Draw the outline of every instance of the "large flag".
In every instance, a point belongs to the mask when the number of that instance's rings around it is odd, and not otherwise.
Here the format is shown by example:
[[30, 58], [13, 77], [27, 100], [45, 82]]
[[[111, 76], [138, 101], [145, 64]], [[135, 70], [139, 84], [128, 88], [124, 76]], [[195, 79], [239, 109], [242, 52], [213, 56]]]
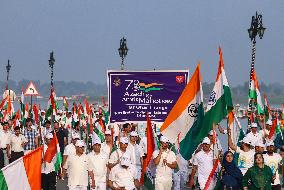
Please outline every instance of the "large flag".
[[233, 110], [233, 106], [232, 101], [230, 88], [227, 79], [224, 68], [224, 63], [222, 54], [222, 50], [223, 49], [219, 48], [219, 65], [216, 79], [215, 84], [211, 93], [210, 96], [207, 106], [204, 118], [202, 125], [202, 137], [204, 138], [213, 127], [213, 124], [216, 124], [221, 122], [227, 115], [229, 113]]
[[252, 80], [250, 85], [249, 94], [249, 98], [254, 100], [254, 101], [256, 105], [257, 110], [257, 114], [264, 114], [264, 107], [262, 101], [260, 92], [259, 88], [259, 84], [257, 78], [255, 70], [253, 70], [252, 73]]
[[55, 132], [53, 135], [53, 137], [49, 144], [44, 156], [44, 161], [48, 162], [49, 163], [53, 162], [55, 169], [55, 171], [58, 171], [62, 162], [62, 156], [61, 154], [59, 145], [58, 140]]
[[[219, 49], [219, 55], [220, 55], [218, 72], [213, 90], [210, 95], [210, 96], [206, 110], [205, 118], [207, 114], [208, 115], [207, 117], [208, 121], [205, 121], [205, 125], [211, 124], [209, 126], [211, 127], [213, 123], [218, 123], [227, 116], [227, 115], [233, 108], [233, 107], [230, 88], [227, 79], [224, 68], [224, 63], [222, 55], [222, 51], [220, 47]], [[211, 121], [208, 123], [206, 122]]]
[[180, 153], [184, 159], [189, 160], [198, 145], [203, 137], [204, 136], [199, 134], [203, 132], [199, 130], [204, 115], [203, 104], [203, 93], [202, 89], [200, 69], [199, 63], [189, 82], [183, 91], [181, 95], [167, 117], [160, 130], [162, 134], [168, 138], [172, 143], [176, 142], [179, 135], [180, 143]]
[[152, 126], [150, 118], [148, 114], [146, 115], [147, 121], [147, 135], [146, 133], [147, 141], [147, 150], [146, 157], [143, 161], [142, 171], [141, 176], [141, 183], [148, 189], [155, 189], [153, 175], [154, 177], [152, 170], [154, 169], [149, 167], [151, 162], [153, 153], [155, 149], [155, 143]]
[[2, 169], [0, 173], [0, 189], [3, 190], [40, 190], [41, 188], [41, 174], [42, 152], [42, 147], [39, 147], [39, 148], [13, 162]]

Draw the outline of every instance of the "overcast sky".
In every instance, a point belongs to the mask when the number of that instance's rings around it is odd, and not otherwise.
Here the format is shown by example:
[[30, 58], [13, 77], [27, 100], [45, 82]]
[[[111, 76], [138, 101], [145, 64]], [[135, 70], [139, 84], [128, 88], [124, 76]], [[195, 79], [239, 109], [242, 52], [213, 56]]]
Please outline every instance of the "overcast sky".
[[284, 81], [284, 0], [252, 0], [248, 1], [240, 0], [146, 0], [141, 1], [135, 0], [35, 0], [2, 0], [0, 4], [0, 56], [1, 74], [0, 80], [5, 80], [6, 74], [5, 66], [10, 58], [12, 66], [11, 78], [15, 80], [26, 79], [48, 81], [50, 77], [48, 63], [50, 51], [54, 50], [56, 62], [55, 69], [55, 80], [74, 81], [92, 81], [98, 83], [106, 83], [106, 69], [120, 69], [120, 58], [117, 51], [121, 37], [126, 36], [129, 49], [125, 64], [127, 69], [134, 70], [173, 69], [189, 69], [192, 74], [198, 60], [202, 62], [201, 68], [204, 81], [210, 82], [215, 80], [218, 62], [218, 46], [222, 46], [226, 72], [230, 85], [235, 86], [248, 80], [251, 57], [251, 43], [246, 30], [250, 27], [251, 17], [257, 11], [263, 15], [263, 23], [267, 29], [262, 40], [257, 39], [256, 56], [256, 70], [259, 80], [267, 83]]

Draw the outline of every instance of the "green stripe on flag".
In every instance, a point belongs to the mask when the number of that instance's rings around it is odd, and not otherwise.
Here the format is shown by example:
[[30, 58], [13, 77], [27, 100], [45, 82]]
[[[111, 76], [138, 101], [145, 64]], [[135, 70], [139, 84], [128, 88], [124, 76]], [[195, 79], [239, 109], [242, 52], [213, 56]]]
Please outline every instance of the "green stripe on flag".
[[197, 147], [210, 130], [209, 128], [209, 130], [201, 128], [203, 117], [204, 119], [204, 113], [203, 104], [201, 103], [198, 108], [198, 117], [183, 140], [180, 143], [180, 153], [185, 160], [189, 160], [192, 156]]
[[8, 190], [8, 187], [3, 173], [1, 169], [0, 174], [0, 189], [3, 190]]
[[150, 174], [144, 174], [144, 185], [147, 189], [148, 190], [155, 190], [155, 185], [154, 180], [153, 178], [152, 181], [148, 175]]
[[62, 161], [62, 157], [61, 152], [58, 152], [57, 155], [57, 159], [55, 165], [54, 163], [55, 171], [58, 171], [60, 168]]

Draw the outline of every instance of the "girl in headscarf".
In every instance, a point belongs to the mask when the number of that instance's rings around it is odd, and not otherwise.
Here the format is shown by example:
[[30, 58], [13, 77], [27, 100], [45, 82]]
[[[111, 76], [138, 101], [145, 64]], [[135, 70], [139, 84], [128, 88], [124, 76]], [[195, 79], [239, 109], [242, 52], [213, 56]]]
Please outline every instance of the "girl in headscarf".
[[242, 174], [239, 168], [238, 168], [233, 160], [233, 153], [230, 151], [226, 151], [223, 158], [222, 165], [222, 166], [221, 185], [220, 190], [239, 190], [241, 189], [242, 179]]
[[271, 184], [275, 179], [275, 175], [273, 175], [271, 170], [270, 167], [264, 164], [264, 159], [262, 154], [260, 153], [256, 153], [254, 156], [254, 166], [250, 168], [249, 168], [244, 177], [243, 180], [242, 185], [243, 183], [244, 190], [270, 190], [272, 189]]

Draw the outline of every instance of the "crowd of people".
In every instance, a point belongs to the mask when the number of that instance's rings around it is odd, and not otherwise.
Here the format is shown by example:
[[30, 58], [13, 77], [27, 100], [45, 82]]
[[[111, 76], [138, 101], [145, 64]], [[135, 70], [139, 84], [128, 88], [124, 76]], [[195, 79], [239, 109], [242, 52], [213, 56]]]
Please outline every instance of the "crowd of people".
[[[55, 134], [58, 141], [60, 152], [63, 158], [59, 171], [56, 171], [54, 163], [42, 162], [42, 190], [55, 190], [58, 180], [68, 180], [68, 186], [70, 190], [86, 190], [87, 188], [99, 190], [109, 189], [118, 190], [129, 190], [146, 188], [145, 184], [141, 183], [143, 162], [147, 155], [147, 140], [145, 135], [138, 131], [138, 124], [130, 123], [107, 125], [103, 114], [96, 111], [93, 121], [95, 132], [88, 132], [87, 122], [88, 118], [78, 119], [73, 112], [58, 110], [58, 114], [52, 119], [48, 118], [41, 121], [40, 125], [36, 124], [30, 117], [18, 124], [12, 119], [2, 123], [0, 127], [0, 168], [4, 167], [38, 147], [44, 144], [44, 153]], [[152, 162], [155, 171], [153, 183], [154, 189], [163, 190], [197, 188], [203, 189], [208, 187], [210, 189], [230, 189], [234, 190], [243, 189], [260, 189], [267, 190], [271, 189], [276, 190], [281, 189], [283, 170], [282, 164], [284, 156], [284, 148], [283, 131], [272, 137], [268, 136], [273, 122], [269, 119], [260, 131], [259, 124], [252, 123], [247, 134], [238, 144], [232, 141], [232, 132], [229, 128], [225, 130], [217, 124], [220, 134], [228, 135], [228, 151], [224, 151], [218, 138], [212, 129], [201, 143], [190, 160], [184, 160], [175, 145], [169, 142], [168, 138], [159, 133], [158, 127], [154, 127], [154, 135], [158, 145], [152, 156]], [[213, 170], [216, 160], [220, 161], [211, 182], [208, 183], [209, 177]], [[46, 112], [42, 111], [40, 115], [44, 118]]]

